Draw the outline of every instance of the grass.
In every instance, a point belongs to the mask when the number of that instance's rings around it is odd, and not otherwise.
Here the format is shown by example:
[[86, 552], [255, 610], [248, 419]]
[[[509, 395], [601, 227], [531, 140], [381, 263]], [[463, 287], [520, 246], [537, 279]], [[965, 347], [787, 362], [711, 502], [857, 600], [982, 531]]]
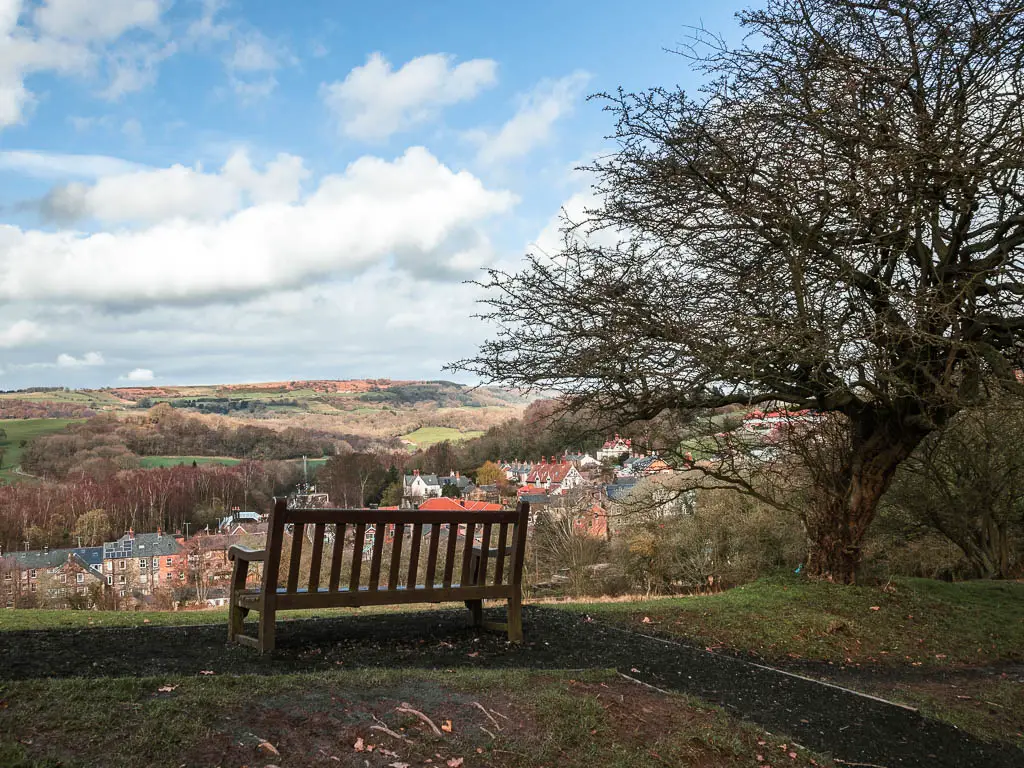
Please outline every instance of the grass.
[[191, 456], [146, 456], [140, 458], [140, 465], [144, 468], [158, 468], [183, 465], [190, 465], [194, 462], [198, 465], [221, 464], [231, 466], [239, 464], [242, 459], [225, 457]]
[[20, 464], [22, 454], [24, 449], [21, 445], [22, 441], [29, 442], [38, 437], [59, 432], [71, 423], [79, 423], [83, 420], [57, 418], [51, 419], [0, 419], [0, 427], [6, 431], [6, 438], [0, 441], [0, 448], [5, 452], [0, 467], [0, 476], [8, 483], [19, 481], [23, 478], [12, 471]]
[[422, 427], [405, 435], [400, 438], [414, 444], [419, 448], [423, 449], [444, 441], [458, 442], [472, 439], [484, 435], [483, 431], [460, 431], [456, 429], [447, 427]]
[[[7, 631], [40, 630], [74, 630], [86, 628], [114, 628], [152, 626], [227, 625], [228, 610], [224, 608], [192, 611], [103, 611], [48, 609], [32, 609], [0, 610], [0, 633]], [[333, 617], [362, 614], [393, 613], [462, 607], [462, 603], [369, 606], [358, 608], [340, 608], [297, 610], [278, 613], [278, 621]], [[256, 614], [252, 614], [249, 620], [255, 620]]]
[[[194, 462], [199, 465], [219, 464], [229, 466], [234, 466], [240, 464], [243, 459], [227, 457], [190, 456], [146, 456], [140, 458], [140, 465], [144, 468], [158, 468], [183, 465], [190, 465]], [[311, 458], [306, 460], [310, 469], [317, 469], [326, 463], [327, 458]], [[302, 459], [289, 459], [293, 462], [301, 463]]]
[[647, 628], [684, 637], [702, 645], [749, 653], [767, 659], [806, 659], [845, 664], [942, 666], [1024, 660], [1024, 584], [1011, 582], [975, 582], [949, 583], [924, 579], [895, 579], [886, 587], [847, 587], [794, 577], [761, 580], [714, 595], [649, 600], [639, 603], [577, 603], [570, 606], [639, 629]]
[[[790, 766], [829, 765], [825, 761], [790, 745], [780, 752], [784, 739], [763, 733], [697, 701], [636, 686], [610, 671], [571, 673], [473, 669], [456, 671], [364, 670], [313, 674], [222, 676], [216, 674], [157, 678], [49, 679], [0, 683], [0, 764], [85, 766], [278, 765], [382, 766], [395, 763], [523, 768], [537, 766], [583, 766], [689, 765], [728, 768], [757, 765], [757, 754], [774, 752]], [[395, 711], [404, 701], [443, 729], [436, 737], [416, 715]], [[399, 738], [373, 729], [383, 725]]]

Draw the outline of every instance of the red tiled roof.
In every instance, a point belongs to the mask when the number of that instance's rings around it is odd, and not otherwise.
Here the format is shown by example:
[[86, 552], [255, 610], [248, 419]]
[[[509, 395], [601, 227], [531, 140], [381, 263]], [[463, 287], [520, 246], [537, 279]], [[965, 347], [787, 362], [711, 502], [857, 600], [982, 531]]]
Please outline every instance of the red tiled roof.
[[499, 504], [478, 501], [466, 500], [458, 500], [446, 497], [430, 498], [421, 504], [417, 509], [425, 511], [499, 511], [504, 508]]

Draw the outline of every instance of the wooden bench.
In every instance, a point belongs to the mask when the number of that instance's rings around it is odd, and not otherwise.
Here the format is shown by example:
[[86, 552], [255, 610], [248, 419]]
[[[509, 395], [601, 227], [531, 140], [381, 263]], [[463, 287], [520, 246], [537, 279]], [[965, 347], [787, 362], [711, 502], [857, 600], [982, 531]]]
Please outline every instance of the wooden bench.
[[[464, 601], [475, 625], [507, 631], [510, 641], [522, 642], [521, 587], [529, 505], [521, 501], [515, 510], [493, 512], [350, 509], [291, 509], [280, 499], [270, 515], [267, 545], [262, 551], [232, 545], [227, 557], [235, 563], [231, 584], [228, 639], [266, 652], [274, 649], [276, 612], [285, 610]], [[507, 625], [482, 622], [482, 600], [506, 599], [509, 607]], [[243, 634], [243, 620], [252, 609], [260, 613], [257, 638]], [[255, 562], [264, 564], [260, 588], [247, 589], [248, 567]], [[286, 529], [291, 531], [286, 574], [282, 573], [282, 556], [287, 544]]]

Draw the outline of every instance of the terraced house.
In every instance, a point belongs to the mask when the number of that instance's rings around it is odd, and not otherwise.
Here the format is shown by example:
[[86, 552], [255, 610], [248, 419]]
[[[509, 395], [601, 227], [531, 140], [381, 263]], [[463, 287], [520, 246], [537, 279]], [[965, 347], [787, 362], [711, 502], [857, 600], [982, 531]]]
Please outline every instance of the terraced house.
[[171, 589], [180, 585], [185, 577], [180, 556], [183, 551], [181, 534], [169, 535], [158, 529], [157, 533], [137, 534], [131, 529], [119, 539], [103, 544], [103, 572], [107, 583], [121, 597], [136, 593], [148, 595], [161, 588]]
[[99, 603], [102, 598], [105, 584], [102, 572], [102, 547], [45, 549], [11, 553], [0, 560], [0, 605], [9, 608], [43, 606], [58, 608], [83, 608]]

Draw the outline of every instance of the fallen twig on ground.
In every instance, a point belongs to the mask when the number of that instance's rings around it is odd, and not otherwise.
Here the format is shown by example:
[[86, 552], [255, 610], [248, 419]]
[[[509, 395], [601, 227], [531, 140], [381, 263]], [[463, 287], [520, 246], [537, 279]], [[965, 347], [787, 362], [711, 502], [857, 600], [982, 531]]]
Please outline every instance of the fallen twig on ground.
[[481, 710], [491, 721], [497, 730], [502, 730], [502, 729], [497, 720], [478, 702], [472, 702], [472, 704]]
[[414, 715], [421, 719], [424, 723], [428, 725], [438, 737], [443, 737], [443, 733], [431, 719], [422, 712], [411, 707], [408, 703], [402, 702], [401, 706], [396, 708], [397, 711]]

